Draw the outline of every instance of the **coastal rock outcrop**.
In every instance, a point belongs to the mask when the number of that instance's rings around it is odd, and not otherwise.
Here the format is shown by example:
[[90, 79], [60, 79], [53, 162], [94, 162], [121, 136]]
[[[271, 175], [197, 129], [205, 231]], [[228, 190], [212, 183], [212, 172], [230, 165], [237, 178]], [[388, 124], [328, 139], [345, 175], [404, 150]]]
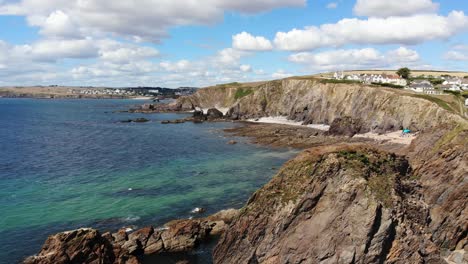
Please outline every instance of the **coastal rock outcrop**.
[[56, 234], [49, 237], [44, 244], [39, 254], [35, 256], [28, 257], [23, 263], [28, 264], [40, 264], [63, 263], [92, 263], [96, 264], [101, 263], [114, 263], [116, 258], [114, 254], [113, 247], [109, 240], [102, 236], [97, 230], [91, 229], [79, 229], [77, 230], [69, 231]]
[[[270, 182], [254, 194], [228, 229], [222, 236], [214, 251], [214, 263], [444, 263], [445, 247], [453, 243], [452, 249], [466, 250], [466, 218], [458, 216], [455, 222], [445, 219], [453, 224], [459, 221], [459, 229], [442, 228], [446, 231], [443, 244], [437, 239], [438, 235], [431, 226], [432, 216], [431, 207], [424, 198], [424, 188], [417, 179], [407, 159], [394, 154], [378, 151], [366, 146], [348, 146], [344, 145], [315, 148], [307, 150], [296, 158], [288, 162]], [[466, 206], [456, 212], [465, 211]]]
[[108, 233], [102, 234], [95, 229], [85, 228], [59, 233], [51, 236], [47, 239], [39, 253], [24, 260], [24, 264], [57, 264], [80, 263], [96, 263], [135, 264], [140, 263], [142, 255], [149, 255], [163, 253], [185, 252], [194, 249], [197, 245], [210, 237], [219, 235], [225, 231], [227, 227], [238, 214], [238, 210], [230, 209], [221, 211], [205, 218], [177, 220], [167, 223], [162, 229], [156, 229], [151, 226], [140, 229], [130, 233], [128, 233], [124, 228], [115, 233]]
[[220, 119], [224, 117], [222, 116], [224, 116], [222, 112], [215, 108], [211, 108], [209, 109], [208, 109], [207, 113], [207, 117], [209, 120], [216, 119]]

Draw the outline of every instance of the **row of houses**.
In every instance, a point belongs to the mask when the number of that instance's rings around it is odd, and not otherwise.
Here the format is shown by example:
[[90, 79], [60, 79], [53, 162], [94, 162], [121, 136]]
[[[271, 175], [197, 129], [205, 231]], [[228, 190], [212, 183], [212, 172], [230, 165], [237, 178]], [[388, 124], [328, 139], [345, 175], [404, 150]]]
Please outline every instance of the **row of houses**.
[[428, 79], [435, 79], [432, 77], [427, 77], [427, 79], [415, 80], [410, 83], [406, 80], [397, 75], [391, 74], [356, 74], [346, 75], [342, 72], [335, 72], [332, 78], [339, 80], [344, 80], [357, 81], [368, 84], [374, 83], [387, 84], [391, 84], [400, 86], [405, 87], [405, 89], [411, 90], [415, 92], [429, 94], [442, 94], [444, 90], [453, 91], [459, 91], [468, 90], [468, 78], [462, 78], [450, 76], [446, 76], [438, 77], [443, 81], [442, 84], [435, 87]]
[[374, 83], [378, 83], [385, 84], [385, 83], [390, 84], [402, 86], [406, 86], [407, 85], [407, 81], [399, 76], [394, 74], [356, 74], [346, 75], [345, 76], [343, 72], [335, 72], [334, 75], [334, 79], [341, 80], [359, 81], [368, 84]]

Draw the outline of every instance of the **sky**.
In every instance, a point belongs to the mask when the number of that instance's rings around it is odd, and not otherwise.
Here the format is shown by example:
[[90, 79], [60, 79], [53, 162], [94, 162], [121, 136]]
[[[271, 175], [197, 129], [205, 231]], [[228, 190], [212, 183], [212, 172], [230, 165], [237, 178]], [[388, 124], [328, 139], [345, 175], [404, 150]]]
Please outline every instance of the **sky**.
[[468, 71], [468, 0], [411, 0], [399, 1], [377, 0], [133, 0], [0, 0], [0, 86], [15, 85], [123, 86], [201, 87], [223, 83], [278, 79], [294, 75], [304, 75], [341, 70], [374, 69], [396, 69], [402, 67], [425, 70]]

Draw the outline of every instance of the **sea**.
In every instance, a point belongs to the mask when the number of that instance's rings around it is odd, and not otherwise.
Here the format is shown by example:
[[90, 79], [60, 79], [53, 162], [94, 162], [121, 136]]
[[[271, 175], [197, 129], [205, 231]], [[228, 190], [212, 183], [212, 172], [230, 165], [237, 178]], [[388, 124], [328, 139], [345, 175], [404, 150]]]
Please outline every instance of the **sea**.
[[[271, 179], [285, 161], [297, 154], [296, 149], [270, 148], [249, 143], [249, 138], [235, 138], [224, 133], [223, 129], [235, 127], [243, 124], [233, 122], [166, 124], [161, 124], [161, 120], [180, 119], [189, 115], [172, 113], [140, 114], [120, 112], [147, 101], [127, 100], [78, 100], [12, 99], [0, 98], [0, 263], [8, 264], [21, 262], [25, 257], [38, 252], [48, 235], [63, 231], [84, 227], [98, 228], [101, 232], [118, 230], [123, 227], [137, 228], [149, 225], [157, 227], [173, 219], [193, 217], [190, 211], [196, 207], [204, 207], [208, 215], [227, 208], [241, 208], [252, 193]], [[188, 258], [194, 263], [211, 263], [211, 246], [206, 246], [189, 253]], [[141, 117], [149, 119], [148, 123], [122, 123], [121, 121]], [[181, 256], [166, 256], [165, 262], [170, 263]], [[226, 143], [233, 139], [239, 144], [231, 145]]]

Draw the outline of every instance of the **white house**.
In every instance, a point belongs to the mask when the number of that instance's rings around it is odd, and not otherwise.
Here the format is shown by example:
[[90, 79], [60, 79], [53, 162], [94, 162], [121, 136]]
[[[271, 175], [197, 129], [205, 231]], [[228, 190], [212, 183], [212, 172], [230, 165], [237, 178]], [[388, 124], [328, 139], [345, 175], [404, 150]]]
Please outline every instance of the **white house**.
[[357, 81], [361, 81], [361, 76], [357, 74], [351, 74], [353, 75], [348, 75], [344, 78], [347, 80]]
[[424, 80], [420, 81], [413, 82], [410, 86], [410, 90], [412, 90], [419, 93], [432, 94], [440, 94], [440, 92], [438, 90], [434, 89], [433, 85], [428, 81]]
[[460, 85], [462, 84], [462, 80], [460, 78], [456, 77], [452, 77], [445, 79], [446, 80], [442, 83], [445, 85]]
[[462, 89], [467, 90], [468, 90], [468, 78], [464, 78], [463, 80], [462, 78], [461, 85]]
[[343, 71], [339, 72], [338, 71], [334, 73], [333, 78], [339, 80], [340, 80], [344, 79], [344, 75]]
[[438, 87], [443, 90], [454, 91], [461, 91], [460, 86], [453, 84], [448, 84], [446, 85], [442, 85]]

